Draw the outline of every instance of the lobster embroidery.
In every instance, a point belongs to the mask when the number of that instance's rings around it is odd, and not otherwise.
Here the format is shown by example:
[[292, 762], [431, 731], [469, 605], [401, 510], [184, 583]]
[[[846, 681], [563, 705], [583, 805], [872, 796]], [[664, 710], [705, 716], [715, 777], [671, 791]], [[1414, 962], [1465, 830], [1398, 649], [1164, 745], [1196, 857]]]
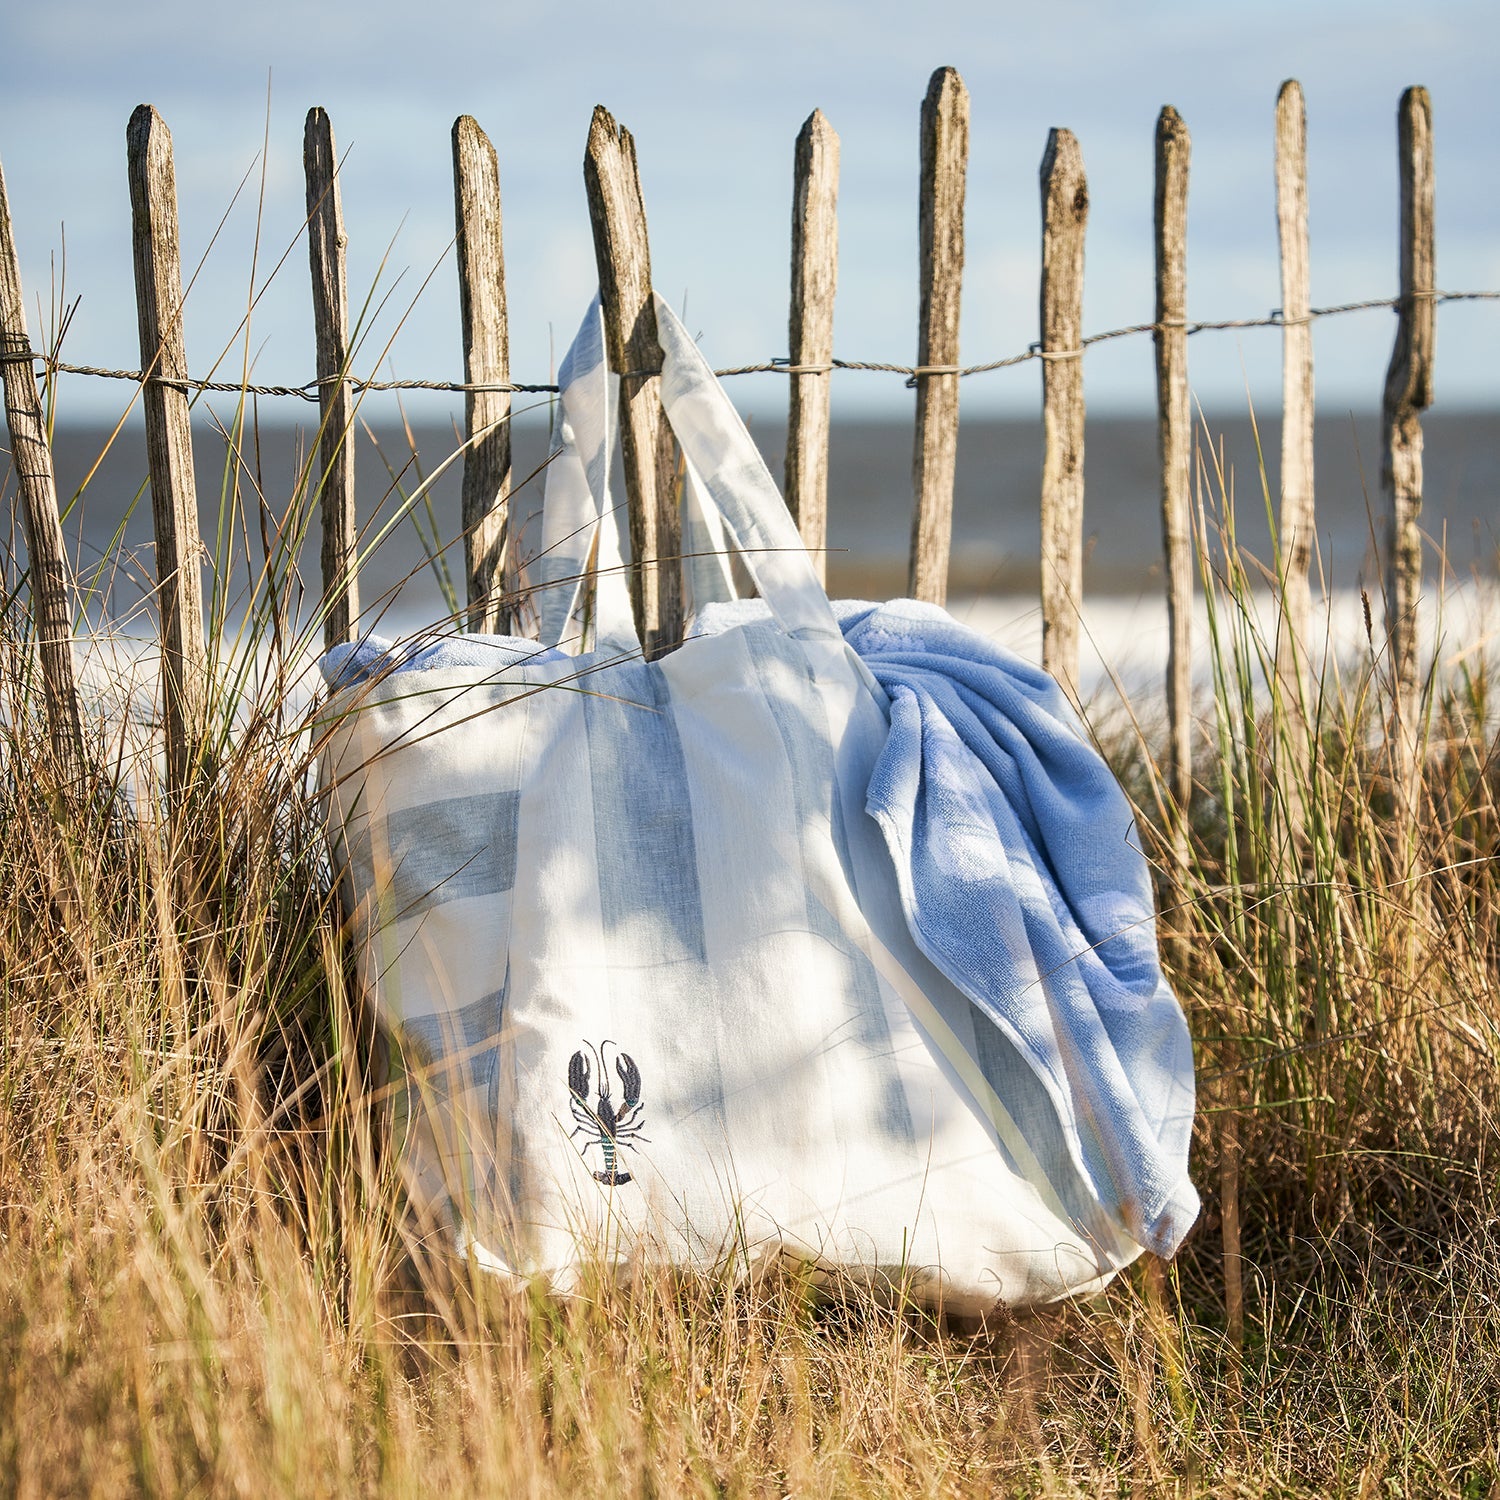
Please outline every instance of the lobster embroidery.
[[[650, 1142], [642, 1133], [644, 1121], [640, 1070], [629, 1054], [624, 1052], [611, 1040], [604, 1040], [597, 1050], [585, 1040], [585, 1050], [574, 1051], [570, 1060], [568, 1081], [571, 1113], [576, 1123], [569, 1136], [586, 1136], [581, 1151], [587, 1161], [587, 1151], [596, 1145], [602, 1152], [603, 1168], [592, 1172], [596, 1181], [613, 1187], [632, 1182], [631, 1173], [620, 1169], [618, 1153], [622, 1146], [635, 1151], [635, 1141]], [[618, 1111], [613, 1103], [606, 1048], [616, 1046], [614, 1067], [623, 1095]], [[591, 1078], [597, 1071], [597, 1093], [593, 1104], [589, 1102]]]

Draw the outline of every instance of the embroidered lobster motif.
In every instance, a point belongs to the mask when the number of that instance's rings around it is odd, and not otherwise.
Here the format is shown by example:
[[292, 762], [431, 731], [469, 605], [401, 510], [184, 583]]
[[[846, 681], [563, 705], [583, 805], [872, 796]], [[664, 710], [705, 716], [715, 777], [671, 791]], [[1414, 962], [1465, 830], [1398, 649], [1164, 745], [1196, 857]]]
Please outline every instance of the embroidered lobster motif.
[[[618, 1151], [623, 1147], [634, 1150], [636, 1141], [650, 1142], [642, 1133], [644, 1122], [639, 1068], [629, 1054], [624, 1052], [611, 1040], [604, 1040], [597, 1050], [585, 1040], [585, 1050], [574, 1051], [570, 1060], [568, 1081], [571, 1113], [576, 1123], [569, 1137], [586, 1136], [580, 1151], [586, 1158], [590, 1147], [596, 1146], [602, 1151], [603, 1169], [592, 1171], [596, 1181], [613, 1187], [632, 1182], [631, 1173], [620, 1169]], [[622, 1090], [622, 1100], [617, 1110], [611, 1096], [611, 1081], [607, 1066], [607, 1048], [615, 1046], [614, 1068]], [[591, 1078], [597, 1075], [597, 1091], [593, 1104], [589, 1104]]]

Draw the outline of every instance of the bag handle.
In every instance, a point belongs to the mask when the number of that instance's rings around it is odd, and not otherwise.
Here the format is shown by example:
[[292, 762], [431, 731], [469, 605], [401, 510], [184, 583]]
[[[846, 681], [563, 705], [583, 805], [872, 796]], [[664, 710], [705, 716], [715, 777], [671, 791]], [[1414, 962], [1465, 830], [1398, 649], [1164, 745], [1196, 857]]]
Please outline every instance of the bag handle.
[[607, 369], [602, 306], [595, 296], [558, 371], [560, 396], [545, 479], [539, 550], [523, 565], [535, 591], [539, 643], [551, 647], [559, 646], [581, 601], [596, 537], [595, 640], [638, 652], [620, 550], [618, 523], [600, 525], [601, 507], [607, 524], [611, 521], [610, 462], [617, 422], [618, 378]]
[[739, 596], [730, 564], [730, 546], [721, 517], [704, 494], [702, 481], [691, 461], [684, 458], [682, 522], [683, 563], [686, 592], [684, 603], [685, 614], [695, 614], [708, 604], [735, 601]]
[[654, 297], [659, 339], [664, 355], [660, 390], [663, 407], [710, 512], [717, 512], [739, 549], [744, 564], [776, 621], [793, 637], [843, 640], [825, 590], [787, 507], [745, 425], [689, 333], [659, 293]]
[[[690, 335], [659, 294], [655, 303], [663, 363], [660, 391], [664, 410], [685, 458], [689, 551], [718, 536], [721, 524], [739, 548], [742, 561], [776, 621], [793, 637], [843, 640], [837, 621], [790, 513], [747, 429]], [[579, 603], [590, 551], [598, 534], [595, 641], [639, 650], [621, 566], [620, 515], [610, 495], [610, 456], [618, 425], [618, 377], [607, 370], [602, 309], [596, 295], [559, 370], [560, 402], [544, 495], [540, 552], [526, 566], [538, 589], [539, 640], [545, 645], [559, 644]], [[689, 572], [696, 604], [733, 596], [723, 559], [710, 558]]]

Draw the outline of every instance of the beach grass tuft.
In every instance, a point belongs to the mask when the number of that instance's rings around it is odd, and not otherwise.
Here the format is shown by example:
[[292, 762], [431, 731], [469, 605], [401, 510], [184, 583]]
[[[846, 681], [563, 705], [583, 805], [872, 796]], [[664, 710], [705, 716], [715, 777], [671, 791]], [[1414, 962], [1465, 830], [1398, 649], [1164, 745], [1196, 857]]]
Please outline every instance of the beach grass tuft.
[[813, 1289], [796, 1273], [750, 1285], [643, 1272], [622, 1284], [601, 1273], [568, 1302], [514, 1292], [409, 1255], [379, 1092], [369, 1087], [370, 1034], [353, 990], [311, 778], [305, 672], [322, 623], [303, 603], [298, 561], [318, 493], [310, 462], [290, 498], [256, 490], [252, 412], [221, 423], [225, 454], [210, 601], [213, 692], [191, 786], [169, 803], [141, 714], [152, 677], [106, 626], [114, 556], [89, 574], [88, 757], [81, 777], [57, 765], [44, 730], [22, 556], [0, 555], [0, 1487], [14, 1493], [651, 1495], [1500, 1494], [1500, 868], [1500, 780], [1492, 661], [1471, 643], [1431, 642], [1408, 758], [1391, 754], [1393, 701], [1377, 600], [1363, 653], [1325, 659], [1321, 641], [1281, 642], [1257, 599], [1268, 575], [1237, 546], [1232, 485], [1205, 445], [1199, 487], [1211, 675], [1200, 705], [1195, 800], [1184, 831], [1162, 790], [1158, 725], [1119, 701], [1091, 705], [1088, 720], [1139, 809], [1139, 834], [1159, 877], [1162, 952], [1196, 1037], [1201, 1107], [1191, 1168], [1205, 1211], [1176, 1263], [1140, 1262], [1095, 1300], [966, 1325], [850, 1285]]

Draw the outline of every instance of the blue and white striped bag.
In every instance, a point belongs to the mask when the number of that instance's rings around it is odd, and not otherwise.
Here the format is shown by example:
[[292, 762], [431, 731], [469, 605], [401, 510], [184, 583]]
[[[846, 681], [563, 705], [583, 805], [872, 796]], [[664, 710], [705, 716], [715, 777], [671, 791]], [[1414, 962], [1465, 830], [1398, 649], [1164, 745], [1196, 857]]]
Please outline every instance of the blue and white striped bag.
[[[872, 1280], [895, 1281], [959, 1311], [1045, 1301], [1099, 1286], [1145, 1246], [1170, 1252], [1197, 1210], [1184, 1170], [1192, 1110], [1191, 1059], [1180, 1013], [1156, 970], [1145, 871], [1125, 920], [1147, 928], [1113, 1000], [1040, 1030], [992, 1005], [963, 958], [930, 960], [892, 852], [912, 836], [877, 825], [874, 784], [892, 729], [891, 700], [850, 645], [752, 441], [683, 327], [658, 298], [663, 404], [686, 459], [692, 622], [684, 645], [652, 664], [641, 661], [622, 579], [608, 472], [616, 398], [596, 302], [568, 356], [539, 539], [527, 576], [536, 587], [538, 638], [486, 637], [344, 648], [324, 661], [332, 687], [321, 765], [362, 982], [400, 1065], [399, 1153], [412, 1206], [479, 1267], [568, 1290], [588, 1260], [624, 1268], [645, 1260], [750, 1273], [787, 1255]], [[734, 542], [763, 602], [731, 605], [724, 536]], [[1133, 1056], [1152, 1076], [1149, 1088], [1090, 1080]], [[1028, 952], [1023, 959], [1055, 1017], [1066, 1012]], [[958, 947], [982, 959], [993, 934], [959, 929]], [[590, 607], [580, 586], [597, 536], [597, 585]], [[953, 851], [979, 836], [969, 824], [952, 828]], [[923, 834], [946, 862], [942, 828]], [[1153, 1161], [1143, 1172], [1114, 1137]], [[1066, 941], [1090, 951], [1088, 923]], [[911, 605], [902, 619], [947, 621]]]

